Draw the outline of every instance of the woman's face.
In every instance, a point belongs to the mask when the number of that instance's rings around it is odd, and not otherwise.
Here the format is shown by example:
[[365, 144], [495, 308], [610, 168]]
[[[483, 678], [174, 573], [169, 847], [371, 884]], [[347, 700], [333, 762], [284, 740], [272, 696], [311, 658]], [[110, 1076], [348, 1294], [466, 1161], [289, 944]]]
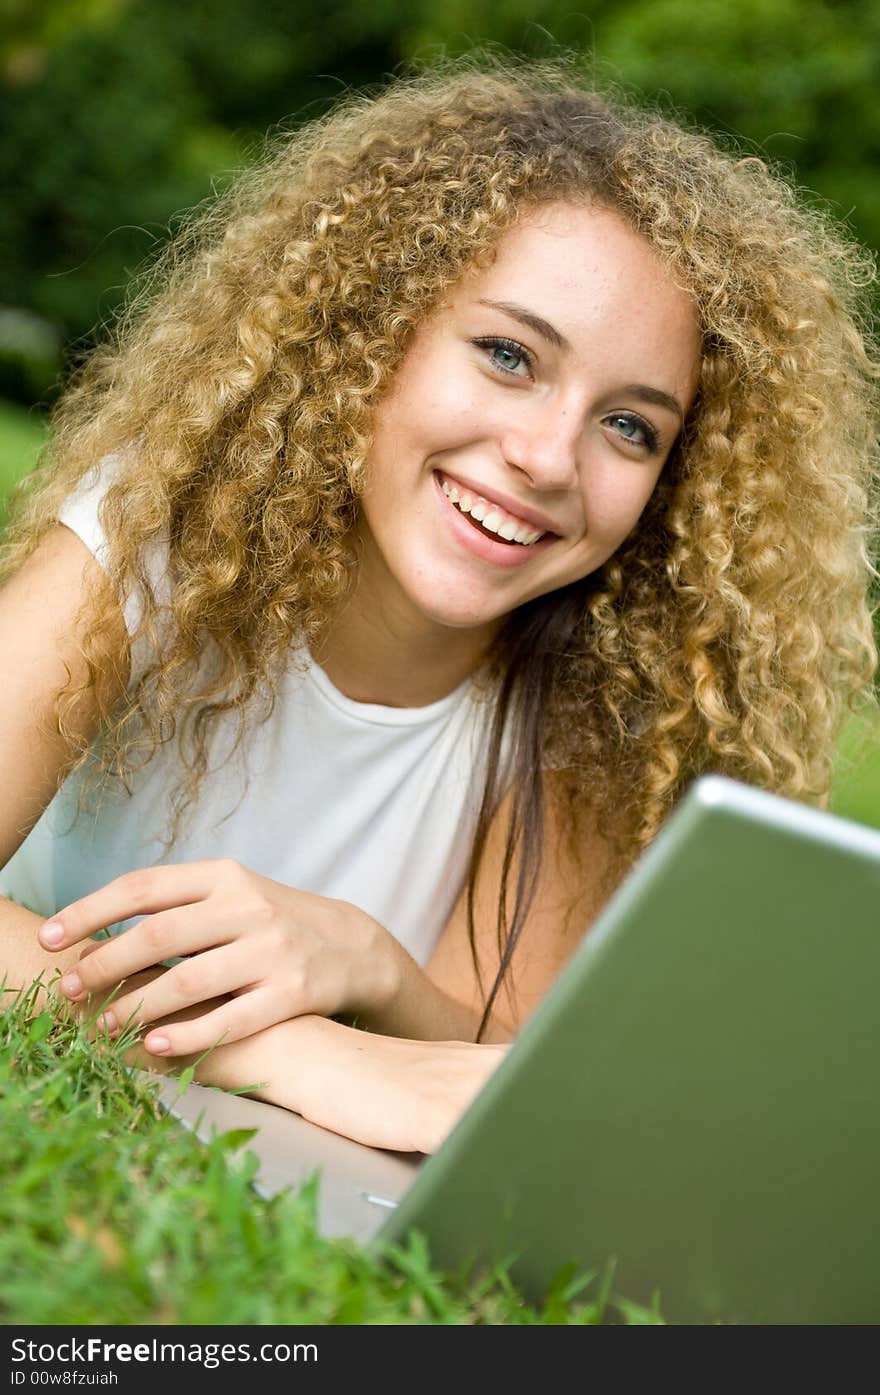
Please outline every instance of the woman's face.
[[701, 344], [694, 303], [675, 283], [650, 244], [621, 217], [607, 210], [557, 204], [536, 209], [505, 235], [491, 268], [466, 273], [439, 310], [420, 326], [392, 383], [377, 408], [359, 526], [363, 565], [370, 572], [371, 588], [397, 614], [438, 626], [495, 631], [499, 619], [525, 602], [582, 578], [600, 566], [632, 530], [648, 500], [696, 392]]

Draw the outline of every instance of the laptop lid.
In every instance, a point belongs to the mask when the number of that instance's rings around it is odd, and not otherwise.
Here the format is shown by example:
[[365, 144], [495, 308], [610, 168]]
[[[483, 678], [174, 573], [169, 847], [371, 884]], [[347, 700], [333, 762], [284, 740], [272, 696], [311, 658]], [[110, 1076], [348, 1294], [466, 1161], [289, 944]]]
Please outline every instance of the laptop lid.
[[880, 833], [721, 777], [699, 779], [604, 912], [503, 1063], [440, 1150], [426, 1162], [381, 1231], [382, 1239], [399, 1240], [412, 1226], [427, 1234], [435, 1263], [447, 1267], [513, 1257], [512, 1276], [527, 1294], [537, 1299], [567, 1260], [586, 1270], [615, 1261], [615, 1292], [647, 1305], [657, 1291], [663, 1317], [676, 1322], [876, 1322], [880, 1312]]

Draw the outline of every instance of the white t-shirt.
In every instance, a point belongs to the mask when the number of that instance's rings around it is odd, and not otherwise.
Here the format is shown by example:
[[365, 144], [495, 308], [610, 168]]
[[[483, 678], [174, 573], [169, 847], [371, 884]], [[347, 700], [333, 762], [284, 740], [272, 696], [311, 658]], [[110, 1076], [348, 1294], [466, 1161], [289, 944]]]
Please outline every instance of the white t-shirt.
[[[73, 823], [82, 771], [69, 777], [18, 851], [0, 873], [0, 892], [46, 916], [129, 870], [161, 863], [232, 857], [254, 871], [295, 888], [355, 903], [383, 924], [423, 966], [427, 962], [464, 884], [482, 791], [492, 704], [478, 696], [472, 679], [438, 701], [421, 708], [394, 708], [356, 702], [339, 692], [308, 654], [305, 669], [293, 664], [284, 679], [271, 717], [251, 729], [243, 748], [232, 760], [226, 757], [237, 722], [221, 718], [210, 744], [211, 760], [195, 812], [169, 853], [163, 840], [169, 824], [169, 796], [178, 781], [173, 742], [160, 748], [134, 781], [131, 795], [120, 787]], [[96, 513], [102, 492], [96, 480], [66, 503], [60, 517], [100, 560], [104, 536]], [[138, 618], [133, 602], [125, 614], [131, 629]]]

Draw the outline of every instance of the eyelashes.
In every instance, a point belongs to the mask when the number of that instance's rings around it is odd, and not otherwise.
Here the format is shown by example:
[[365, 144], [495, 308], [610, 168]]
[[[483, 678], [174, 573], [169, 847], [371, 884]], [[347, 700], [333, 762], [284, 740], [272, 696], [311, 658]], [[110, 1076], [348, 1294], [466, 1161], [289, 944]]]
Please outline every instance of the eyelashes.
[[626, 427], [633, 427], [642, 433], [642, 439], [638, 440], [627, 434], [626, 430], [618, 431], [625, 441], [638, 446], [642, 446], [652, 453], [656, 453], [660, 446], [660, 440], [657, 432], [646, 420], [636, 414], [628, 412], [617, 412], [603, 419], [607, 422], [621, 423]]
[[515, 368], [511, 368], [509, 364], [504, 364], [494, 355], [503, 354], [521, 361], [530, 372], [535, 363], [532, 355], [523, 345], [512, 339], [493, 336], [488, 336], [471, 340], [473, 345], [486, 351], [488, 357], [493, 366], [498, 371], [513, 376], [519, 376]]
[[[535, 364], [535, 358], [527, 348], [516, 340], [500, 336], [482, 336], [469, 341], [476, 347], [484, 351], [494, 371], [512, 378], [523, 378], [518, 369], [522, 365], [530, 374]], [[646, 419], [633, 411], [611, 413], [603, 419], [603, 423], [616, 423], [613, 429], [625, 444], [634, 446], [652, 455], [660, 453], [662, 445], [659, 433]], [[516, 360], [516, 366], [511, 366], [510, 359]], [[508, 362], [501, 361], [505, 355]], [[641, 433], [640, 437], [630, 432]]]

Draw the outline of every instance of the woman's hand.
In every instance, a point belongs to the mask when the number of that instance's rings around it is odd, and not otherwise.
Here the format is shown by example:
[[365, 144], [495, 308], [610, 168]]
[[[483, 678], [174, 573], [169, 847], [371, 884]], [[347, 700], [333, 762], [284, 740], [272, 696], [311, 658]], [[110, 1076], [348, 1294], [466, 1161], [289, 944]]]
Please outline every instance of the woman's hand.
[[300, 1014], [369, 1013], [394, 999], [407, 955], [383, 926], [351, 904], [298, 891], [261, 876], [228, 859], [155, 867], [128, 873], [60, 911], [38, 933], [44, 949], [63, 950], [120, 921], [139, 916], [145, 918], [123, 934], [86, 945], [78, 964], [60, 979], [61, 991], [78, 1004], [161, 962], [183, 956], [183, 961], [132, 993], [125, 989], [105, 1011], [100, 1025], [112, 1035], [127, 1021], [149, 1023], [229, 994], [229, 1002], [147, 1034], [144, 1044], [148, 1052], [172, 1056], [201, 1052], [221, 1041], [231, 1043]]

